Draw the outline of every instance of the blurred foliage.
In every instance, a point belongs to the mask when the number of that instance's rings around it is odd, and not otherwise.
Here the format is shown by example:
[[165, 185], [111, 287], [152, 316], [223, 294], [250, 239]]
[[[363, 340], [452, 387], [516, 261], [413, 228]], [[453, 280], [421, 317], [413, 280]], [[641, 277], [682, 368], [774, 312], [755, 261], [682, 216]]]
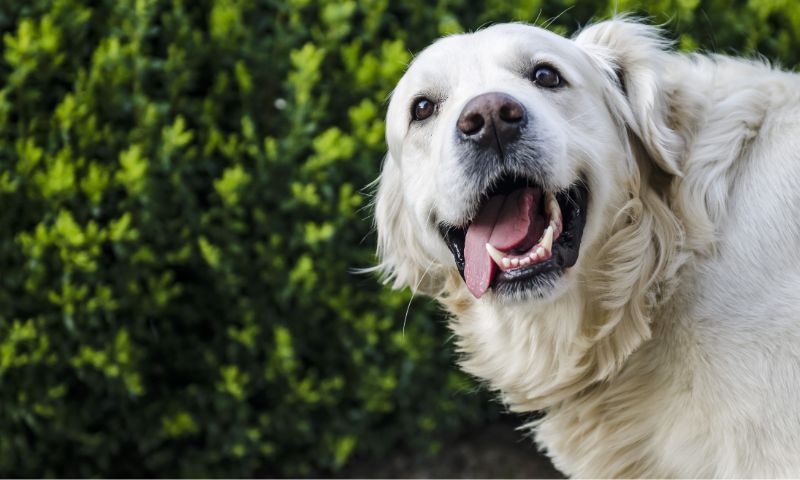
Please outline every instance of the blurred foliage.
[[579, 24], [620, 11], [632, 11], [666, 25], [682, 48], [745, 54], [758, 52], [792, 66], [800, 60], [800, 12], [792, 0], [520, 1], [487, 1], [479, 7], [465, 0], [429, 2], [270, 0], [0, 0], [0, 205], [0, 406], [0, 476], [302, 476], [335, 472], [355, 456], [381, 456], [398, 447], [435, 451], [437, 438], [485, 420], [494, 410], [471, 382], [456, 371], [445, 325], [429, 302], [413, 300], [408, 292], [389, 292], [370, 277], [351, 274], [351, 269], [374, 263], [367, 184], [376, 177], [384, 150], [382, 118], [390, 91], [414, 53], [439, 35], [474, 29], [491, 22], [517, 20], [546, 24], [560, 33], [571, 33]]

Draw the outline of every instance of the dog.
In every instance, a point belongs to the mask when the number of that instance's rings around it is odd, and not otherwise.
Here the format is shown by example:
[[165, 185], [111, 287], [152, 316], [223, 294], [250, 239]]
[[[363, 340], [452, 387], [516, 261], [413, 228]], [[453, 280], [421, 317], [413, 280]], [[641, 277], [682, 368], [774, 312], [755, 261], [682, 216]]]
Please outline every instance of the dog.
[[800, 202], [800, 77], [756, 60], [673, 52], [658, 28], [624, 17], [591, 24], [569, 39], [526, 24], [498, 24], [475, 32], [441, 38], [416, 56], [392, 93], [386, 117], [387, 153], [377, 185], [375, 212], [380, 270], [387, 282], [435, 297], [449, 313], [462, 369], [486, 383], [513, 412], [542, 412], [526, 425], [538, 445], [566, 475], [582, 477], [800, 477], [800, 217], [793, 210]]

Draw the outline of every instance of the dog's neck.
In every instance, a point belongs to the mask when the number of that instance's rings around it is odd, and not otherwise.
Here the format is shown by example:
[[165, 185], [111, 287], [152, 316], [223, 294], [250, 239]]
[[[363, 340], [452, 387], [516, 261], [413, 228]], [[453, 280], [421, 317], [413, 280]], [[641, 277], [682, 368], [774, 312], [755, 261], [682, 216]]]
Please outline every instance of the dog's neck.
[[[479, 378], [489, 380], [491, 388], [500, 392], [504, 403], [512, 410], [522, 412], [546, 409], [583, 393], [594, 385], [612, 376], [619, 370], [628, 354], [651, 336], [648, 323], [633, 322], [623, 318], [623, 313], [605, 312], [587, 302], [583, 296], [573, 292], [546, 303], [533, 311], [520, 306], [474, 302], [468, 293], [452, 295], [441, 300], [452, 315], [450, 324], [457, 337], [457, 345], [461, 354], [460, 365], [467, 372]], [[584, 319], [604, 316], [618, 327], [603, 331], [588, 327]]]
[[[450, 326], [457, 335], [457, 344], [462, 354], [460, 365], [467, 372], [489, 382], [491, 388], [500, 392], [502, 402], [514, 412], [545, 412], [544, 416], [525, 426], [535, 431], [536, 442], [547, 449], [557, 467], [566, 473], [578, 475], [596, 470], [582, 470], [580, 465], [597, 466], [609, 461], [609, 472], [620, 472], [621, 457], [608, 458], [610, 450], [596, 447], [600, 438], [614, 445], [613, 450], [624, 449], [639, 440], [636, 435], [628, 435], [632, 424], [641, 423], [641, 402], [652, 401], [655, 409], [665, 385], [674, 385], [674, 375], [684, 375], [678, 365], [686, 363], [686, 379], [691, 373], [685, 352], [676, 346], [692, 343], [675, 340], [692, 334], [684, 325], [670, 321], [678, 316], [682, 305], [672, 302], [663, 304], [645, 324], [620, 317], [614, 328], [598, 340], [598, 330], [586, 327], [586, 319], [612, 315], [599, 309], [583, 295], [574, 292], [542, 305], [534, 311], [510, 305], [491, 305], [475, 301], [466, 293], [445, 298], [443, 302], [453, 315]], [[633, 476], [647, 470], [632, 461], [629, 472]], [[631, 352], [623, 358], [618, 354], [625, 351]], [[691, 288], [688, 282], [682, 288]]]

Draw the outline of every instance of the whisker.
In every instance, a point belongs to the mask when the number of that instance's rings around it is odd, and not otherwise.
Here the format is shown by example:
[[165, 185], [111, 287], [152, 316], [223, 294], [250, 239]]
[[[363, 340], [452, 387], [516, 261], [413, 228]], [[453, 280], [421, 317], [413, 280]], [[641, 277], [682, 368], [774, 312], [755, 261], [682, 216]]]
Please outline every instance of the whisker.
[[434, 262], [434, 260], [431, 260], [420, 278], [412, 291], [412, 295], [408, 303], [403, 322], [402, 329], [402, 336], [405, 340], [405, 329], [411, 305], [416, 295], [418, 289]]
[[573, 8], [574, 8], [574, 4], [573, 6], [569, 6], [556, 16], [555, 17], [551, 17], [543, 26], [544, 28], [549, 29], [555, 21], [556, 21], [563, 15]]
[[577, 115], [567, 120], [567, 123], [569, 123], [588, 117], [589, 114], [586, 112], [579, 112]]
[[[433, 258], [428, 264], [428, 265], [412, 291], [412, 296], [408, 303], [406, 311], [403, 322], [402, 331], [403, 339], [405, 335], [405, 328], [410, 310], [411, 305], [416, 295], [416, 293], [430, 269], [434, 262]], [[435, 201], [431, 207], [428, 214], [426, 219], [426, 223], [430, 223], [436, 207]]]
[[543, 12], [544, 11], [540, 8], [538, 12], [536, 17], [532, 23], [535, 25], [538, 24], [540, 18]]

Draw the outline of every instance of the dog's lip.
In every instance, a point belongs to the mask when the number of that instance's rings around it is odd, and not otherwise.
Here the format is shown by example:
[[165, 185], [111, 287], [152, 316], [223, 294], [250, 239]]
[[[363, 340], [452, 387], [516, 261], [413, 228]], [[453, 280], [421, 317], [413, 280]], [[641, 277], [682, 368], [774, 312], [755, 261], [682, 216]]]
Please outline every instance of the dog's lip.
[[[564, 215], [564, 228], [560, 236], [554, 241], [551, 257], [546, 260], [523, 267], [519, 267], [507, 270], [498, 270], [491, 283], [491, 287], [517, 284], [523, 289], [526, 280], [530, 280], [546, 273], [553, 272], [561, 274], [577, 262], [583, 230], [585, 225], [588, 200], [588, 190], [584, 181], [577, 181], [570, 188], [555, 194]], [[464, 247], [466, 231], [470, 224], [460, 227], [439, 223], [439, 230], [446, 244], [453, 255], [459, 273], [464, 279], [464, 268], [465, 264]]]
[[565, 268], [562, 267], [563, 259], [559, 260], [558, 256], [562, 250], [556, 242], [553, 246], [552, 256], [546, 260], [524, 267], [520, 267], [507, 270], [499, 270], [494, 279], [493, 284], [514, 282], [530, 278], [543, 273], [553, 271], [561, 271]]

